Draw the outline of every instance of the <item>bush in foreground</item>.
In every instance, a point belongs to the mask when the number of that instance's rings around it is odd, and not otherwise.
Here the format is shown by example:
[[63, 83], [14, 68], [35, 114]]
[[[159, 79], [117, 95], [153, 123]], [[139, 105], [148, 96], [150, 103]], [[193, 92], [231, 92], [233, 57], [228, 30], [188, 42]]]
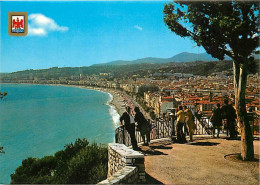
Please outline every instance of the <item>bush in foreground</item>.
[[22, 165], [18, 167], [15, 171], [15, 173], [11, 175], [11, 184], [18, 184], [20, 183], [25, 184], [88, 184], [94, 184], [103, 180], [107, 178], [107, 168], [108, 156], [107, 147], [103, 145], [98, 145], [95, 143], [89, 145], [89, 142], [85, 139], [77, 139], [73, 145], [73, 143], [66, 145], [64, 150], [59, 151], [54, 154], [54, 156], [46, 156], [40, 159], [36, 158], [28, 158], [22, 161]]

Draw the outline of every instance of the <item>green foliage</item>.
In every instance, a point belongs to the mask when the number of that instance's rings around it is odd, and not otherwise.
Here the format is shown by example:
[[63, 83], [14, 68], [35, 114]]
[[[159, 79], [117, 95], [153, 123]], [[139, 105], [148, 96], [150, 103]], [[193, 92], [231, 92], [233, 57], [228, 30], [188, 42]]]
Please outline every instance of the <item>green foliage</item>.
[[144, 92], [149, 92], [147, 91], [154, 92], [159, 91], [159, 87], [154, 85], [143, 85], [139, 87], [138, 92], [139, 94], [143, 96], [144, 94]]
[[103, 180], [106, 179], [107, 173], [107, 164], [108, 160], [107, 147], [102, 145], [98, 145], [95, 143], [89, 145], [89, 142], [85, 139], [77, 139], [73, 145], [73, 143], [66, 145], [64, 150], [59, 151], [54, 154], [54, 156], [46, 156], [40, 159], [36, 158], [29, 158], [22, 161], [22, 165], [17, 168], [14, 174], [11, 175], [11, 183], [14, 184], [21, 184], [19, 183], [28, 184], [83, 184], [94, 184]]
[[164, 8], [164, 21], [171, 31], [182, 37], [187, 37], [196, 42], [198, 46], [203, 46], [207, 53], [212, 55], [212, 57], [223, 60], [225, 55], [227, 55], [240, 63], [247, 62], [250, 56], [259, 45], [259, 1], [225, 1], [218, 2], [210, 1], [206, 2], [182, 1], [180, 2], [166, 4]]
[[182, 37], [186, 37], [196, 42], [198, 46], [203, 46], [207, 53], [212, 55], [212, 57], [223, 60], [226, 55], [233, 59], [234, 67], [235, 104], [239, 122], [241, 129], [241, 139], [242, 143], [241, 148], [241, 155], [243, 160], [248, 159], [252, 160], [254, 157], [253, 139], [246, 112], [245, 96], [245, 92], [247, 80], [247, 74], [250, 72], [256, 72], [250, 69], [256, 69], [255, 59], [253, 55], [258, 52], [254, 51], [259, 47], [259, 9], [260, 1], [209, 1], [205, 2], [187, 1], [179, 1], [175, 3], [166, 4], [164, 8], [164, 21], [173, 32]]
[[0, 99], [3, 99], [7, 94], [7, 92], [3, 92], [3, 94], [0, 90]]

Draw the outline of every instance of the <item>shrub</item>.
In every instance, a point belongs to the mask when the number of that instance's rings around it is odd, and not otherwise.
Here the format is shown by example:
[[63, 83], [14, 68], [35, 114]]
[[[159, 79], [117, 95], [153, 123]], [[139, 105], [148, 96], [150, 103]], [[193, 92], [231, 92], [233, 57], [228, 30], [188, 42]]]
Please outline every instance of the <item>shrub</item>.
[[89, 145], [89, 142], [85, 139], [77, 139], [73, 145], [73, 143], [65, 145], [65, 149], [57, 152], [52, 156], [46, 156], [40, 159], [36, 158], [28, 158], [22, 161], [22, 165], [18, 167], [15, 171], [15, 173], [11, 175], [11, 184], [17, 184], [21, 183], [26, 184], [80, 184], [94, 184], [101, 181], [106, 178], [107, 174], [107, 170], [108, 156], [107, 147], [103, 145], [99, 145], [95, 143]]

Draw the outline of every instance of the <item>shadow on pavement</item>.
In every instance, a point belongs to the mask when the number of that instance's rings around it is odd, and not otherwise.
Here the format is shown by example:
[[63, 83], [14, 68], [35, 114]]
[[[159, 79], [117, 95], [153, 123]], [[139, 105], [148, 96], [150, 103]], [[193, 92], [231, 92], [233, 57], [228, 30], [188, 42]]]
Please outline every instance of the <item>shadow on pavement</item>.
[[151, 148], [149, 149], [140, 151], [145, 155], [169, 155], [162, 152], [155, 150]]
[[163, 184], [163, 183], [154, 178], [147, 173], [145, 174], [146, 180], [146, 182], [142, 184], [159, 184]]
[[172, 149], [172, 147], [160, 145], [158, 146], [149, 146], [153, 149]]
[[190, 145], [203, 146], [215, 146], [221, 143], [211, 142], [195, 142], [193, 143], [187, 143]]
[[241, 141], [241, 137], [239, 135], [238, 137], [231, 138], [229, 137], [224, 138], [227, 140], [236, 140]]
[[207, 137], [194, 137], [193, 139], [194, 141], [207, 140], [221, 139], [225, 139], [228, 137], [224, 137], [222, 136], [218, 138], [216, 137], [213, 138], [211, 135], [207, 135]]
[[257, 154], [254, 155], [254, 160], [250, 161], [243, 161], [241, 157], [240, 158], [240, 153], [231, 153], [233, 154], [228, 154], [223, 157], [226, 159], [234, 162], [245, 163], [252, 163], [257, 162], [257, 167], [258, 165], [258, 164], [260, 160], [259, 155]]

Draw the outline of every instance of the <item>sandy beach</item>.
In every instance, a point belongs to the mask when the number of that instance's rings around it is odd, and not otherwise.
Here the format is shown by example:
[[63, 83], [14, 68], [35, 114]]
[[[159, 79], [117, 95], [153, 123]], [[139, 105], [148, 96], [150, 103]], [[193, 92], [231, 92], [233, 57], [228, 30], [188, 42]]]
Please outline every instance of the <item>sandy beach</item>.
[[134, 109], [134, 107], [138, 106], [143, 113], [147, 119], [150, 119], [150, 116], [145, 113], [141, 106], [128, 95], [124, 92], [115, 89], [101, 88], [85, 86], [80, 86], [83, 88], [91, 89], [100, 91], [105, 92], [106, 92], [112, 95], [113, 98], [112, 99], [110, 103], [113, 107], [114, 106], [119, 115], [121, 115], [125, 112], [125, 108], [126, 106], [130, 106], [133, 111]]
[[122, 115], [125, 110], [125, 108], [128, 104], [124, 97], [124, 93], [114, 89], [103, 88], [99, 87], [83, 86], [78, 85], [74, 85], [56, 84], [43, 84], [45, 85], [58, 86], [75, 87], [79, 88], [88, 89], [104, 92], [109, 93], [112, 97], [111, 103], [110, 101], [109, 104], [114, 107], [119, 115]]
[[140, 108], [141, 112], [142, 112], [146, 119], [150, 119], [151, 120], [149, 113], [146, 113], [143, 109], [134, 99], [124, 92], [120, 91], [120, 90], [104, 88], [95, 87], [85, 86], [81, 86], [79, 87], [90, 89], [97, 90], [99, 91], [106, 92], [112, 95], [113, 98], [109, 104], [115, 107], [116, 110], [120, 116], [125, 112], [125, 108], [126, 106], [130, 106], [133, 112], [136, 106]]
[[149, 114], [145, 112], [141, 106], [131, 97], [124, 92], [118, 90], [112, 89], [107, 89], [101, 88], [100, 91], [106, 92], [110, 93], [113, 97], [112, 102], [111, 100], [110, 104], [113, 105], [119, 114], [120, 115], [122, 115], [124, 111], [125, 113], [125, 108], [126, 106], [130, 106], [130, 108], [131, 108], [133, 112], [135, 107], [139, 107], [141, 111], [144, 115], [146, 119], [151, 119]]
[[128, 104], [126, 100], [124, 98], [122, 92], [110, 89], [99, 88], [101, 89], [94, 89], [97, 90], [101, 91], [106, 92], [112, 95], [112, 99], [111, 102], [108, 103], [113, 106], [114, 106], [119, 115], [122, 115], [124, 111], [125, 113], [125, 108]]

